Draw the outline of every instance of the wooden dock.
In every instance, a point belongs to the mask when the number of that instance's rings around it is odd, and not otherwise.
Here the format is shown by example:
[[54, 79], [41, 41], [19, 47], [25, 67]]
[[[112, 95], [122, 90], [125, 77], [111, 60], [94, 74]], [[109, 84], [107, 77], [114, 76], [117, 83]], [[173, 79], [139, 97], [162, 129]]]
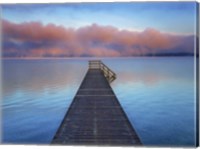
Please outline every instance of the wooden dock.
[[84, 79], [77, 92], [64, 118], [53, 139], [51, 144], [58, 144], [81, 145], [111, 145], [115, 146], [120, 145], [140, 145], [142, 144], [136, 132], [129, 121], [109, 83], [116, 79], [116, 74], [100, 61], [89, 61], [89, 68]]

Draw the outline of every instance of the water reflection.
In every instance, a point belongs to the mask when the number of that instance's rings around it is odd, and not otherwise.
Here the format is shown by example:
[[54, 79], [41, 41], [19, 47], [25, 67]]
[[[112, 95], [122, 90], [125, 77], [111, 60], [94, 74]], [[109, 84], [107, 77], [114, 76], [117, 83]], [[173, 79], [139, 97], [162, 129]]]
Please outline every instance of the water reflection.
[[86, 72], [87, 65], [87, 61], [83, 60], [76, 61], [70, 60], [72, 61], [58, 60], [8, 60], [3, 62], [3, 91], [4, 95], [9, 95], [13, 93], [18, 89], [24, 91], [24, 90], [34, 92], [40, 92], [52, 87], [59, 86], [59, 88], [62, 88], [69, 84], [73, 85], [74, 75], [76, 75], [76, 80], [79, 81], [83, 78], [82, 75], [78, 75], [73, 73], [76, 72]]
[[72, 100], [74, 95], [80, 84], [87, 70], [87, 61], [83, 60], [5, 60], [3, 63], [3, 141], [6, 143], [49, 143], [58, 127], [68, 107]]
[[194, 81], [193, 75], [194, 69], [193, 62], [193, 58], [178, 58], [174, 57], [170, 58], [150, 58], [146, 57], [144, 58], [131, 58], [121, 59], [121, 61], [113, 59], [111, 60], [105, 59], [104, 62], [112, 68], [117, 74], [117, 80], [113, 83], [114, 85], [128, 83], [141, 83], [145, 85], [151, 85], [164, 81], [170, 80], [174, 80], [182, 82], [189, 82]]
[[120, 102], [139, 135], [142, 141], [146, 145], [176, 146], [195, 145], [195, 112], [194, 81], [194, 61], [192, 57], [188, 58], [146, 58], [126, 59], [122, 61], [114, 62], [107, 59], [107, 63], [113, 68], [117, 74], [117, 79], [112, 84], [114, 90]]
[[[101, 59], [107, 65], [117, 74], [117, 78], [111, 85], [124, 109], [135, 128], [144, 145], [160, 145], [164, 146], [177, 145], [194, 145], [195, 133], [195, 121], [194, 78], [193, 57], [175, 58], [146, 58], [125, 58]], [[87, 70], [87, 59], [72, 59], [68, 60], [6, 60], [3, 64], [3, 142], [8, 143], [49, 143], [54, 135], [85, 74]]]

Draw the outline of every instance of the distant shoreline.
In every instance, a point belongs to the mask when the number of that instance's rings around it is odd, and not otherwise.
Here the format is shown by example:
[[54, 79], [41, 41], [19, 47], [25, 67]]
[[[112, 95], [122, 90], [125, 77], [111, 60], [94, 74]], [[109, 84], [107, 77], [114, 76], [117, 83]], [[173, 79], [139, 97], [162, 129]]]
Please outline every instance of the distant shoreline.
[[88, 55], [80, 56], [72, 56], [74, 55], [68, 56], [58, 56], [54, 57], [52, 56], [34, 57], [23, 56], [17, 57], [14, 56], [12, 57], [3, 56], [0, 58], [5, 59], [53, 59], [51, 58], [56, 59], [72, 59], [76, 58], [80, 59], [91, 58], [91, 59], [96, 58], [94, 59], [103, 58], [124, 58], [141, 57], [183, 57], [194, 56], [199, 57], [199, 53], [198, 52], [196, 53], [188, 53], [184, 52], [186, 53], [149, 53], [142, 55], [138, 55], [122, 56], [93, 56]]
[[[157, 56], [157, 58], [162, 57], [195, 57], [193, 53], [192, 55], [151, 55], [135, 56], [119, 57], [3, 57], [0, 59], [5, 60], [14, 59], [18, 60], [16, 59], [23, 60], [37, 60], [48, 59], [46, 60], [51, 59], [99, 59], [103, 58], [104, 59], [108, 59], [113, 58], [111, 59], [119, 58], [123, 59], [134, 58], [147, 57], [152, 58], [150, 57], [154, 58], [152, 57], [156, 58]], [[199, 56], [200, 55], [196, 55], [197, 59]]]

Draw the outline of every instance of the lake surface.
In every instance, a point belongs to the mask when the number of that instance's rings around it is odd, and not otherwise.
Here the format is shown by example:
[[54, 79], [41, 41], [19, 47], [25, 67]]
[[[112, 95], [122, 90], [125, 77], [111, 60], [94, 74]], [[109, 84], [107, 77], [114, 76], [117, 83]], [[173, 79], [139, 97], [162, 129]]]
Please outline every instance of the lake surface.
[[[196, 109], [194, 67], [194, 61], [193, 57], [188, 57], [152, 58], [143, 57], [139, 58], [123, 58], [101, 59], [108, 66], [117, 74], [117, 78], [111, 85], [127, 115], [139, 136], [142, 142], [146, 146], [150, 145], [157, 146], [194, 146], [195, 142], [196, 128], [195, 124], [196, 116]], [[40, 60], [3, 60], [3, 69], [2, 71], [3, 77], [2, 126], [3, 143], [12, 144], [49, 144], [54, 136], [66, 112], [88, 69], [88, 59], [42, 59]]]

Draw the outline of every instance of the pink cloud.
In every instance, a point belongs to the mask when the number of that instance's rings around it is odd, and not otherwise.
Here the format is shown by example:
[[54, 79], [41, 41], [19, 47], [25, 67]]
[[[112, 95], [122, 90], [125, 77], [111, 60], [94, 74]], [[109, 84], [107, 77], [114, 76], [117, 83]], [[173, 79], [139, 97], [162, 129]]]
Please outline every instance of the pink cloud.
[[3, 19], [2, 25], [3, 23], [3, 33], [16, 40], [28, 41], [32, 40], [37, 41], [46, 40], [50, 41], [54, 40], [61, 41], [68, 40], [72, 38], [73, 38], [74, 33], [72, 29], [65, 29], [64, 27], [60, 26], [56, 26], [53, 24], [49, 24], [45, 26], [43, 25], [39, 22], [27, 22], [19, 24], [12, 23], [8, 21], [4, 20]]
[[61, 26], [57, 26], [53, 24], [44, 25], [39, 22], [28, 22], [17, 24], [4, 20], [2, 21], [3, 41], [3, 56], [7, 57], [12, 56], [16, 57], [19, 56], [42, 57], [47, 56], [59, 57], [60, 56], [116, 56], [129, 56], [151, 54], [170, 52], [176, 53], [177, 52], [189, 52], [193, 53], [193, 44], [194, 36], [189, 36], [173, 35], [167, 34], [151, 28], [149, 28], [141, 32], [137, 32], [125, 30], [119, 30], [118, 28], [110, 26], [100, 26], [96, 24], [75, 29], [71, 28], [65, 28]]

